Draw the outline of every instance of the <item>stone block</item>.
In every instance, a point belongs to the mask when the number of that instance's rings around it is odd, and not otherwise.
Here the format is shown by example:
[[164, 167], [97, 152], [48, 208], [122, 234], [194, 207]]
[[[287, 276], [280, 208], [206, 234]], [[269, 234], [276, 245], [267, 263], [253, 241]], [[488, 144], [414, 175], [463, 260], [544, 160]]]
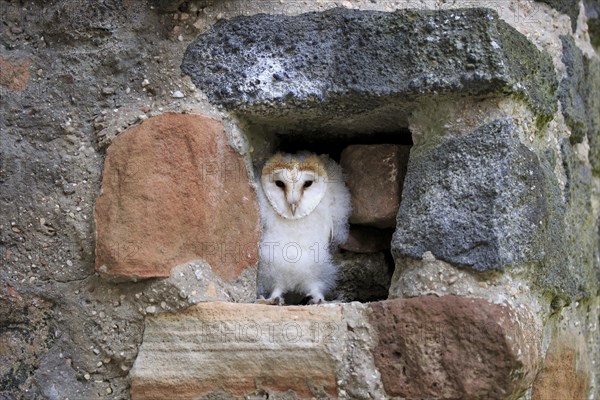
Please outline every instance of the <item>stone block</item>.
[[397, 226], [392, 243], [392, 252], [396, 258], [407, 257], [419, 259], [429, 250], [436, 257], [452, 264], [477, 270], [502, 269], [507, 265], [521, 263], [542, 262], [547, 245], [556, 246], [560, 239], [550, 237], [554, 214], [559, 212], [559, 202], [555, 180], [536, 154], [520, 143], [518, 129], [510, 119], [500, 119], [481, 127], [470, 134], [445, 138], [435, 145], [413, 147], [404, 186], [403, 199], [398, 215]]
[[181, 399], [202, 398], [219, 393], [223, 396], [246, 396], [254, 394], [262, 390], [281, 394], [292, 390], [298, 398], [329, 398], [337, 396], [336, 370], [330, 346], [340, 351], [345, 334], [341, 329], [342, 312], [340, 306], [314, 307], [282, 307], [247, 304], [237, 304], [216, 302], [200, 304], [176, 315], [164, 315], [147, 319], [143, 342], [137, 359], [131, 373], [131, 396], [132, 400], [145, 399]]
[[451, 296], [439, 297], [425, 296], [415, 298], [363, 304], [356, 303], [280, 307], [253, 304], [203, 303], [176, 314], [164, 314], [147, 318], [143, 341], [130, 376], [132, 399], [249, 398], [375, 398], [513, 399], [531, 384], [536, 372], [541, 333], [523, 309], [518, 313], [506, 304], [497, 305], [485, 301]]
[[350, 223], [371, 226], [379, 228], [394, 228], [397, 214], [401, 199], [403, 182], [406, 172], [410, 150], [410, 146], [404, 146], [383, 144], [375, 145], [351, 145], [343, 150], [340, 161], [351, 196], [352, 211], [349, 219]]
[[565, 200], [564, 222], [558, 219], [553, 223], [562, 230], [560, 245], [555, 244], [562, 254], [555, 260], [562, 262], [548, 265], [545, 270], [534, 272], [540, 275], [538, 281], [545, 287], [561, 287], [557, 295], [567, 302], [584, 297], [592, 296], [598, 292], [598, 285], [600, 281], [600, 265], [598, 257], [599, 243], [597, 214], [593, 211], [597, 196], [594, 187], [594, 179], [590, 165], [581, 161], [569, 141], [565, 139], [561, 144], [561, 153], [562, 163], [567, 181], [562, 194]]
[[211, 102], [237, 114], [258, 129], [283, 133], [314, 132], [338, 134], [351, 133], [393, 132], [407, 126], [407, 119], [418, 104], [418, 100], [435, 95], [437, 100], [460, 97], [494, 97], [514, 94], [526, 100], [538, 114], [541, 123], [549, 120], [556, 109], [555, 93], [556, 79], [553, 65], [548, 54], [541, 52], [520, 33], [500, 19], [494, 11], [488, 9], [418, 10], [403, 10], [394, 12], [362, 11], [336, 8], [322, 12], [314, 12], [294, 16], [262, 14], [238, 17], [219, 23], [188, 46], [181, 67], [199, 89], [206, 93]]
[[539, 337], [529, 317], [525, 315], [519, 315], [506, 304], [498, 305], [478, 299], [471, 299], [452, 296], [425, 296], [410, 299], [379, 302], [369, 304], [372, 311], [369, 320], [378, 333], [378, 343], [373, 352], [375, 364], [381, 373], [381, 378], [387, 395], [413, 399], [433, 398], [438, 399], [513, 399], [531, 384], [537, 370]]
[[258, 256], [259, 218], [256, 197], [250, 185], [244, 160], [229, 145], [221, 122], [203, 116], [166, 113], [127, 130], [116, 138], [107, 150], [103, 175], [101, 194], [97, 199], [95, 211], [96, 227], [96, 270], [110, 277], [132, 278], [168, 277], [172, 268], [187, 261], [202, 259], [209, 263], [214, 273], [227, 280], [236, 279], [244, 269], [255, 264]]
[[600, 174], [600, 146], [598, 138], [600, 134], [600, 60], [585, 57], [571, 36], [561, 36], [563, 47], [563, 55], [562, 60], [566, 68], [566, 73], [560, 83], [558, 94], [564, 118], [571, 131], [570, 140], [572, 144], [581, 143], [586, 136], [591, 148], [590, 160], [597, 174]]

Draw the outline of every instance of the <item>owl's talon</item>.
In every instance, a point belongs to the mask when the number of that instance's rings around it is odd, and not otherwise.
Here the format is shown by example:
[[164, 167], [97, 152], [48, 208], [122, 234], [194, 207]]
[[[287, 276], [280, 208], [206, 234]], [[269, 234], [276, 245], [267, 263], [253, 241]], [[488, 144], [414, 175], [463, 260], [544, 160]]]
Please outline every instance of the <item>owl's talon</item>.
[[255, 304], [267, 305], [271, 305], [270, 301], [261, 296], [261, 297], [255, 300]]
[[261, 296], [261, 297], [256, 300], [254, 304], [269, 305], [277, 305], [282, 306], [284, 305], [284, 301], [283, 296], [272, 297], [267, 299]]
[[308, 303], [310, 305], [317, 305], [325, 303], [325, 300], [321, 297], [314, 297], [316, 298], [311, 298]]

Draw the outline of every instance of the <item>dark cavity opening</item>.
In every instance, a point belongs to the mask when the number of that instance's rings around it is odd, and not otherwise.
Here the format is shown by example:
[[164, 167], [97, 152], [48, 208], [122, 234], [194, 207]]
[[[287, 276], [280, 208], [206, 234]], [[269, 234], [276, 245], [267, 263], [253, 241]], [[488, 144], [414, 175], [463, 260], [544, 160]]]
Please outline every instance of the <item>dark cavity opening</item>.
[[289, 153], [294, 153], [305, 150], [319, 154], [327, 154], [338, 163], [342, 152], [348, 145], [365, 144], [363, 145], [376, 144], [384, 144], [413, 145], [412, 136], [408, 129], [400, 129], [396, 132], [390, 132], [372, 133], [363, 135], [343, 136], [333, 136], [327, 133], [304, 135], [296, 135], [276, 134], [277, 148], [278, 151]]

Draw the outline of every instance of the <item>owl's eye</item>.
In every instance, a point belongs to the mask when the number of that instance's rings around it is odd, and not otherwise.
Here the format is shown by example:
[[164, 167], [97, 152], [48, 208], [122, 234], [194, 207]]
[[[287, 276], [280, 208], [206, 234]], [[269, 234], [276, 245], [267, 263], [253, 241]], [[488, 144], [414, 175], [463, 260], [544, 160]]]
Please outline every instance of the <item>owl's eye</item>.
[[275, 183], [277, 187], [284, 188], [285, 186], [284, 182], [280, 180], [277, 180]]
[[303, 186], [305, 187], [303, 188], [306, 188], [310, 187], [313, 183], [313, 181], [309, 181], [311, 180], [307, 181], [306, 181]]

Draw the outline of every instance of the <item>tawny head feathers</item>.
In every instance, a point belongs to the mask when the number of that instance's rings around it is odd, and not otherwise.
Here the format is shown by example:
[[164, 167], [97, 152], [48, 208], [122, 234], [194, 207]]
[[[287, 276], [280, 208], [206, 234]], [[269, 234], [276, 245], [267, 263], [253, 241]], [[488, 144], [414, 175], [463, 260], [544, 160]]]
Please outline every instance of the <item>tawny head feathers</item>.
[[270, 204], [277, 214], [286, 219], [300, 219], [308, 215], [319, 205], [327, 190], [327, 175], [324, 165], [316, 154], [306, 157], [287, 154], [276, 154], [266, 164], [263, 168], [261, 176], [261, 183], [265, 194]]

